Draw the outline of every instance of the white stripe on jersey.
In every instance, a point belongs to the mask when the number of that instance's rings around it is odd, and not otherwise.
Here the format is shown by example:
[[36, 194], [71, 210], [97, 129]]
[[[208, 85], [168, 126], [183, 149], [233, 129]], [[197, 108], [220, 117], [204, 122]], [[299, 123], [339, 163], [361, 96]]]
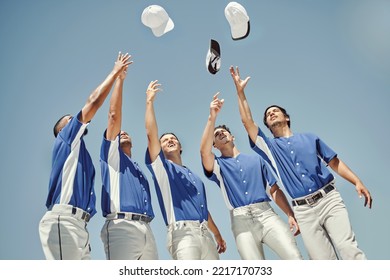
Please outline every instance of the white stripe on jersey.
[[160, 188], [161, 193], [164, 206], [167, 217], [167, 221], [168, 225], [176, 222], [173, 206], [171, 190], [168, 175], [160, 156], [157, 157], [157, 158], [151, 165], [155, 175], [155, 177], [158, 183], [158, 186], [155, 186]]
[[68, 204], [70, 201], [73, 194], [73, 189], [76, 171], [77, 170], [78, 160], [81, 142], [81, 138], [88, 124], [82, 124], [76, 136], [71, 144], [71, 151], [63, 166], [62, 177], [61, 193], [60, 204]]
[[218, 179], [220, 183], [220, 187], [222, 194], [223, 197], [227, 207], [229, 210], [233, 210], [234, 208], [234, 207], [230, 202], [227, 193], [226, 189], [221, 172], [220, 167], [216, 159], [214, 162], [214, 169], [213, 171]]
[[107, 161], [108, 165], [108, 169], [110, 181], [110, 209], [111, 213], [120, 212], [120, 184], [119, 186], [120, 180], [120, 157], [118, 148], [119, 142], [119, 136], [117, 136], [114, 141], [111, 141], [110, 144]]
[[[255, 145], [263, 151], [267, 156], [271, 162], [272, 165], [276, 171], [277, 174], [275, 174], [274, 170], [271, 168], [270, 167], [271, 171], [277, 180], [277, 183], [279, 187], [285, 189], [284, 186], [283, 182], [281, 180], [280, 174], [275, 160], [274, 157], [267, 144], [262, 137], [258, 135], [256, 139], [256, 141]], [[267, 184], [266, 191], [269, 197], [272, 198], [271, 194], [270, 193], [270, 187], [268, 183]], [[267, 161], [266, 164], [268, 164]]]

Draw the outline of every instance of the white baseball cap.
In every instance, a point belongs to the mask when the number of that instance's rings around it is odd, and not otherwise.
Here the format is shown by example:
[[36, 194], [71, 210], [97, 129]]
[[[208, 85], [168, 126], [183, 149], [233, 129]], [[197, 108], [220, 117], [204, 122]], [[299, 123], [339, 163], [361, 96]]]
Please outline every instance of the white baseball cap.
[[240, 4], [236, 2], [230, 2], [225, 8], [225, 16], [230, 26], [231, 30], [231, 35], [233, 40], [238, 40], [246, 38], [249, 34], [250, 30], [250, 24], [249, 17], [244, 7]]
[[170, 31], [174, 28], [174, 24], [172, 20], [169, 16], [165, 9], [163, 7], [156, 5], [151, 5], [147, 7], [146, 7], [143, 12], [141, 18], [142, 23], [146, 26], [150, 28], [155, 36], [159, 37]]
[[206, 57], [206, 67], [209, 72], [214, 75], [215, 74], [220, 70], [221, 62], [221, 54], [220, 47], [219, 43], [215, 40], [211, 39], [210, 44]]

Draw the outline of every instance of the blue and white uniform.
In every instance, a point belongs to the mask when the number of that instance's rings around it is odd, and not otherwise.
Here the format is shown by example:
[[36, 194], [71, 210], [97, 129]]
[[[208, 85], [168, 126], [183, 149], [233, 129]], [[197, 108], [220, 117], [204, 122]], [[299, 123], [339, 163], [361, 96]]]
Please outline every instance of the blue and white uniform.
[[150, 188], [146, 177], [136, 162], [123, 152], [120, 146], [120, 134], [112, 141], [107, 140], [104, 134], [100, 156], [101, 160], [102, 190], [102, 206], [103, 216], [107, 218], [101, 232], [101, 238], [103, 242], [107, 259], [158, 259], [157, 247], [154, 236], [149, 224], [154, 217], [151, 201]]
[[351, 226], [346, 208], [339, 193], [334, 186], [334, 177], [326, 165], [338, 155], [316, 135], [309, 133], [296, 133], [289, 137], [268, 138], [259, 127], [256, 143], [250, 142], [251, 148], [261, 155], [266, 155], [280, 177], [284, 187], [293, 200], [294, 212], [299, 225], [304, 243], [311, 259], [337, 259], [335, 248], [339, 253], [342, 259], [366, 259], [364, 253], [359, 249]]
[[84, 124], [79, 121], [81, 111], [77, 116], [72, 118], [66, 126], [60, 131], [55, 140], [52, 157], [52, 168], [49, 185], [49, 191], [46, 203], [48, 211], [41, 220], [39, 228], [41, 241], [45, 255], [47, 259], [90, 259], [90, 253], [89, 236], [86, 226], [88, 221], [96, 212], [95, 204], [96, 200], [94, 189], [94, 184], [95, 170], [90, 155], [87, 150], [83, 138], [84, 132], [88, 124]]
[[230, 211], [232, 228], [238, 250], [242, 259], [265, 259], [263, 248], [263, 243], [267, 245], [279, 255], [283, 259], [302, 259], [295, 240], [289, 229], [288, 225], [275, 213], [269, 203], [270, 199], [266, 191], [267, 187], [275, 185], [277, 181], [272, 169], [264, 159], [258, 155], [252, 155], [240, 154], [235, 157], [216, 157], [214, 163], [214, 168], [212, 173], [208, 173], [205, 169], [205, 175], [211, 180], [217, 183], [220, 188], [227, 207]]
[[208, 211], [205, 188], [201, 179], [188, 168], [174, 163], [166, 159], [162, 150], [154, 162], [150, 161], [149, 151], [147, 149], [146, 156], [146, 164], [152, 174], [161, 211], [164, 220], [168, 228], [168, 236], [167, 247], [173, 259], [219, 259], [216, 245], [209, 231], [207, 223], [208, 217]]

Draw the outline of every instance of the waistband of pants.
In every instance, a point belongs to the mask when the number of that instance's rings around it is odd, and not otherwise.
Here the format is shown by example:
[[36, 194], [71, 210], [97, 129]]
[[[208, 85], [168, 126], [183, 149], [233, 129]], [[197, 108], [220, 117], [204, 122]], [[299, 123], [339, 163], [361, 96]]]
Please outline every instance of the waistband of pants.
[[330, 192], [334, 190], [335, 190], [334, 182], [332, 180], [332, 182], [326, 185], [320, 189], [313, 193], [309, 195], [299, 198], [292, 200], [292, 204], [293, 206], [297, 206], [306, 205], [307, 204], [311, 206], [315, 204], [323, 198]]
[[141, 221], [146, 223], [150, 223], [153, 219], [153, 218], [147, 215], [137, 213], [127, 212], [116, 212], [118, 213], [107, 214], [106, 219], [111, 220], [117, 219], [121, 219], [137, 221]]
[[72, 216], [76, 218], [85, 222], [89, 222], [90, 218], [91, 218], [90, 214], [82, 209], [71, 205], [65, 204], [55, 204], [48, 210], [51, 211], [54, 213], [57, 213], [63, 215]]
[[255, 211], [258, 213], [264, 212], [265, 211], [271, 208], [271, 206], [268, 201], [263, 201], [265, 202], [260, 202], [251, 204], [244, 206], [238, 207], [231, 210], [231, 214], [232, 216], [245, 215], [251, 214], [254, 210]]
[[200, 221], [192, 220], [180, 220], [182, 221], [177, 221], [168, 225], [168, 230], [174, 230], [186, 228], [191, 228], [208, 229], [208, 222], [205, 220], [201, 222]]

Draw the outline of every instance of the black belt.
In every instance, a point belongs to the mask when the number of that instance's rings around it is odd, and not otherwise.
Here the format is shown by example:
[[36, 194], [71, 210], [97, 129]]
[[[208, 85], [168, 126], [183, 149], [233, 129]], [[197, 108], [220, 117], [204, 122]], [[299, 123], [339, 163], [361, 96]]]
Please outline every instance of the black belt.
[[116, 218], [119, 219], [126, 219], [131, 220], [140, 221], [148, 223], [149, 223], [154, 219], [151, 217], [146, 215], [130, 213], [123, 213], [119, 212], [116, 214]]
[[[314, 204], [324, 197], [324, 194], [320, 191], [322, 190], [319, 190], [314, 193], [314, 194], [306, 196], [305, 198], [301, 199], [292, 200], [292, 205], [294, 206], [307, 205], [305, 204], [312, 205]], [[334, 185], [332, 184], [330, 184], [322, 188], [322, 189], [324, 192], [326, 194], [335, 189]]]
[[81, 210], [75, 207], [72, 207], [72, 214], [75, 215], [78, 211], [82, 211], [82, 213], [80, 218], [86, 222], [89, 222], [90, 218], [90, 214], [87, 212]]

